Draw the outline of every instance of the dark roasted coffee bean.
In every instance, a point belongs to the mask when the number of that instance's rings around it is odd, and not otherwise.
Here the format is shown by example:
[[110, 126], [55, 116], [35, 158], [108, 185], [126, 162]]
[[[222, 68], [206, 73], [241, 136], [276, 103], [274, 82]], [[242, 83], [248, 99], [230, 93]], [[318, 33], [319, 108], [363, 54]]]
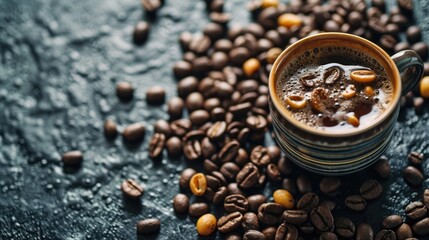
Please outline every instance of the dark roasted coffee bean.
[[253, 212], [257, 212], [259, 207], [264, 203], [267, 201], [267, 197], [265, 195], [259, 194], [255, 194], [257, 195], [252, 195], [247, 198], [249, 205], [249, 210]]
[[136, 226], [137, 230], [137, 233], [140, 234], [144, 235], [153, 234], [157, 232], [159, 232], [161, 224], [160, 220], [159, 220], [155, 218], [151, 218], [151, 219], [140, 220], [137, 224]]
[[209, 212], [209, 207], [207, 203], [200, 202], [198, 203], [194, 203], [190, 205], [189, 204], [188, 212], [190, 217], [198, 218], [205, 214]]
[[423, 193], [423, 201], [424, 205], [428, 208], [429, 204], [429, 189], [426, 188]]
[[358, 226], [356, 232], [356, 240], [373, 240], [375, 235], [372, 228], [369, 224], [363, 223]]
[[139, 122], [128, 125], [126, 128], [125, 128], [122, 134], [124, 140], [128, 143], [134, 143], [142, 141], [145, 133], [145, 127], [143, 122]]
[[246, 102], [242, 103], [230, 106], [228, 110], [230, 112], [233, 114], [234, 118], [239, 119], [246, 115], [246, 113], [250, 111], [252, 107], [252, 104], [249, 102]]
[[319, 204], [319, 198], [315, 193], [309, 192], [308, 192], [301, 197], [297, 204], [297, 209], [301, 209], [307, 212], [309, 212]]
[[253, 148], [253, 149], [250, 156], [250, 159], [256, 166], [260, 167], [264, 167], [270, 163], [271, 159], [269, 154], [267, 148], [264, 147], [260, 145]]
[[248, 49], [244, 47], [235, 47], [237, 48], [233, 48], [229, 53], [229, 58], [231, 62], [232, 63], [237, 66], [241, 66], [251, 55]]
[[312, 210], [310, 216], [311, 221], [316, 229], [317, 229], [322, 232], [330, 231], [333, 229], [334, 225], [334, 221], [333, 217], [331, 213], [327, 208], [323, 207], [317, 207]]
[[216, 51], [220, 51], [228, 53], [231, 49], [232, 49], [233, 45], [231, 41], [227, 39], [221, 39], [217, 41], [216, 41], [214, 45], [214, 50]]
[[280, 182], [282, 179], [280, 171], [276, 165], [272, 163], [269, 163], [266, 169], [266, 174], [268, 178], [269, 181], [274, 182]]
[[207, 36], [213, 41], [214, 41], [222, 37], [224, 32], [224, 28], [219, 24], [212, 22], [208, 22], [203, 29], [203, 33]]
[[227, 196], [228, 195], [228, 191], [226, 187], [224, 186], [220, 186], [217, 191], [214, 193], [213, 200], [212, 199], [213, 204], [218, 205], [222, 204]]
[[177, 86], [178, 93], [180, 97], [184, 98], [188, 96], [191, 93], [197, 90], [198, 86], [198, 80], [193, 76], [188, 76], [190, 77], [186, 77], [180, 80]]
[[421, 40], [421, 31], [420, 27], [416, 26], [411, 26], [407, 29], [406, 33], [407, 41], [410, 43], [415, 43]]
[[242, 226], [245, 231], [250, 230], [258, 230], [259, 228], [259, 223], [258, 218], [256, 214], [252, 212], [248, 212], [243, 215], [243, 219]]
[[189, 203], [189, 198], [184, 194], [179, 193], [179, 194], [176, 195], [173, 200], [173, 208], [175, 212], [180, 214], [185, 213], [188, 211]]
[[251, 138], [251, 133], [249, 128], [244, 128], [240, 130], [237, 136], [237, 140], [239, 141], [241, 145], [245, 145], [249, 140], [250, 136]]
[[318, 205], [321, 206], [328, 208], [331, 212], [332, 211], [334, 210], [336, 206], [335, 202], [327, 200], [326, 200], [322, 202]]
[[273, 226], [279, 224], [281, 220], [281, 216], [283, 212], [285, 209], [280, 204], [274, 203], [263, 203], [258, 209], [258, 218], [260, 222], [264, 224], [269, 226]]
[[233, 161], [232, 160], [237, 154], [238, 150], [240, 147], [240, 146], [239, 142], [234, 140], [226, 144], [220, 151], [218, 156], [222, 163]]
[[217, 150], [217, 148], [213, 142], [208, 139], [210, 138], [204, 138], [201, 143], [201, 144], [203, 155], [206, 158], [210, 158], [216, 154]]
[[238, 152], [234, 160], [234, 161], [237, 165], [241, 167], [245, 165], [249, 160], [249, 157], [247, 151], [242, 148], [241, 147], [238, 151]]
[[134, 89], [131, 83], [125, 82], [118, 82], [116, 86], [116, 94], [118, 98], [122, 101], [130, 101], [133, 97]]
[[417, 42], [411, 46], [411, 49], [415, 51], [422, 59], [424, 61], [428, 58], [429, 50], [429, 49], [428, 45], [424, 42]]
[[408, 42], [400, 42], [396, 44], [394, 48], [394, 51], [397, 52], [409, 49], [411, 48]]
[[397, 24], [391, 23], [386, 25], [386, 33], [391, 35], [393, 36], [397, 36], [399, 34], [400, 30], [399, 26]]
[[192, 123], [187, 119], [180, 119], [173, 121], [170, 126], [171, 129], [173, 134], [179, 137], [183, 137], [187, 132], [189, 132], [192, 126]]
[[242, 234], [238, 233], [229, 233], [231, 234], [227, 234], [224, 239], [227, 240], [242, 240]]
[[352, 26], [350, 27], [356, 28], [360, 26], [361, 26], [363, 18], [362, 14], [360, 12], [356, 11], [351, 11], [353, 12], [350, 12], [347, 18], [348, 23]]
[[247, 163], [237, 175], [236, 180], [237, 184], [242, 188], [244, 189], [248, 189], [256, 185], [259, 179], [259, 171], [257, 167], [253, 164], [251, 163]]
[[210, 117], [209, 113], [205, 110], [203, 110], [199, 109], [201, 110], [196, 110], [192, 112], [189, 116], [189, 119], [193, 125], [194, 126], [201, 126], [209, 121]]
[[323, 27], [323, 30], [327, 32], [339, 32], [340, 30], [340, 25], [336, 22], [333, 20], [330, 20], [326, 21]]
[[220, 52], [216, 52], [211, 55], [212, 68], [215, 70], [222, 70], [227, 64], [229, 60], [228, 56], [226, 53], [222, 52], [218, 51]]
[[174, 137], [170, 137], [166, 142], [166, 147], [167, 151], [170, 156], [179, 156], [182, 152], [183, 147], [182, 146], [182, 142], [180, 139], [180, 138], [173, 136]]
[[152, 138], [149, 144], [149, 157], [153, 159], [160, 157], [164, 148], [166, 140], [165, 135], [161, 133], [155, 133], [152, 137]]
[[397, 41], [393, 36], [386, 34], [385, 34], [381, 36], [379, 42], [380, 42], [380, 46], [384, 49], [388, 51], [393, 51], [395, 46], [396, 46], [397, 42]]
[[255, 116], [252, 115], [252, 116], [247, 117], [246, 121], [247, 125], [252, 132], [257, 133], [259, 133], [263, 132], [267, 125], [267, 120], [262, 116], [261, 115]]
[[422, 202], [418, 201], [414, 202], [413, 202], [406, 206], [405, 211], [407, 217], [412, 220], [417, 220], [421, 219], [426, 216], [426, 215], [428, 211], [426, 207]]
[[252, 229], [245, 232], [243, 236], [243, 240], [265, 240], [267, 239], [265, 235], [262, 232], [255, 230]]
[[382, 192], [382, 187], [378, 181], [373, 179], [374, 180], [369, 180], [363, 183], [360, 188], [360, 193], [364, 199], [365, 198], [367, 200], [371, 200], [376, 198], [380, 196]]
[[239, 188], [237, 183], [230, 183], [227, 185], [228, 193], [229, 195], [236, 194], [245, 195], [245, 193]]
[[293, 164], [290, 160], [285, 157], [281, 157], [278, 162], [277, 164], [279, 168], [279, 169], [283, 176], [287, 176], [291, 174], [293, 169]]
[[245, 94], [251, 92], [257, 92], [259, 87], [258, 81], [250, 79], [248, 80], [240, 81], [237, 85], [237, 89], [241, 94]]
[[366, 202], [364, 198], [362, 196], [358, 195], [350, 195], [352, 196], [348, 196], [345, 200], [345, 205], [350, 209], [354, 211], [361, 211], [365, 209], [366, 207]]
[[411, 0], [397, 0], [398, 5], [402, 13], [403, 12], [409, 14], [411, 14], [413, 9], [413, 1]]
[[[214, 177], [215, 177], [220, 184], [220, 186], [226, 186], [227, 182], [223, 175], [219, 172], [218, 171], [214, 171], [209, 174]], [[232, 194], [231, 192], [230, 194]], [[238, 194], [240, 194], [239, 192]]]
[[189, 49], [189, 45], [191, 41], [193, 36], [192, 33], [186, 31], [181, 33], [179, 38], [179, 42], [182, 48], [182, 50], [184, 50], [185, 51]]
[[290, 223], [296, 225], [298, 225], [302, 224], [307, 221], [308, 217], [307, 212], [303, 210], [285, 210], [282, 215], [282, 220], [286, 223]]
[[239, 212], [234, 212], [220, 218], [219, 218], [217, 225], [218, 229], [221, 233], [228, 233], [233, 231], [241, 227], [243, 219], [243, 215]]
[[240, 170], [241, 170], [239, 166], [232, 162], [228, 162], [226, 163], [225, 163], [221, 166], [220, 171], [223, 174], [226, 179], [230, 181], [235, 180], [236, 176]]
[[140, 0], [141, 4], [145, 10], [149, 13], [153, 13], [157, 11], [161, 6], [162, 5], [162, 1], [160, 0]]
[[406, 223], [402, 223], [396, 230], [396, 236], [398, 240], [405, 240], [409, 238], [412, 238], [413, 236], [412, 230], [410, 226]]
[[401, 216], [397, 215], [390, 215], [383, 220], [382, 224], [382, 228], [389, 229], [393, 229], [397, 227], [402, 224], [403, 221]]
[[420, 186], [422, 183], [424, 179], [422, 172], [418, 169], [412, 166], [407, 166], [404, 170], [403, 174], [405, 179], [407, 183], [414, 187]]
[[375, 240], [396, 240], [396, 235], [394, 231], [385, 229], [383, 229], [379, 231], [375, 237]]
[[149, 34], [150, 27], [148, 23], [144, 21], [140, 21], [135, 25], [134, 29], [133, 36], [134, 43], [139, 45], [144, 43], [147, 39]]
[[247, 199], [242, 195], [236, 194], [232, 194], [234, 195], [227, 196], [224, 201], [224, 207], [225, 211], [229, 213], [234, 212], [238, 212], [236, 211], [243, 213], [247, 212], [249, 205]]
[[158, 119], [154, 125], [154, 129], [155, 133], [161, 133], [168, 137], [171, 135], [171, 131], [169, 123], [166, 120], [160, 119], [159, 120]]
[[117, 135], [117, 130], [116, 123], [112, 120], [109, 119], [105, 121], [104, 124], [103, 129], [104, 127], [104, 134], [106, 138], [111, 139], [115, 138]]
[[275, 237], [275, 240], [297, 240], [298, 238], [298, 231], [296, 227], [290, 224], [282, 223], [277, 229]]
[[228, 82], [224, 82], [216, 81], [215, 84], [214, 88], [216, 91], [217, 96], [222, 99], [226, 99], [230, 98], [234, 90], [232, 86]]
[[325, 232], [321, 234], [319, 240], [338, 240], [338, 238], [336, 234], [331, 232]]
[[62, 157], [62, 161], [65, 166], [79, 166], [83, 160], [83, 155], [81, 151], [70, 151], [65, 153], [64, 153]]
[[174, 64], [173, 68], [173, 72], [176, 79], [181, 79], [183, 78], [191, 75], [193, 70], [192, 68], [192, 64], [188, 62], [184, 61], [178, 61]]
[[140, 198], [144, 191], [143, 187], [133, 179], [127, 179], [121, 184], [121, 188], [122, 192], [124, 195], [125, 196], [132, 199], [136, 199]]
[[312, 185], [309, 178], [308, 177], [304, 175], [301, 175], [297, 177], [296, 182], [298, 189], [298, 191], [302, 194], [304, 194], [312, 191]]
[[223, 10], [224, 4], [224, 0], [214, 0], [208, 3], [206, 4], [208, 4], [208, 8], [210, 12], [222, 12]]
[[182, 171], [179, 181], [179, 185], [181, 189], [185, 190], [189, 190], [189, 185], [190, 179], [191, 179], [193, 175], [197, 173], [194, 169], [190, 168], [187, 168]]
[[305, 235], [311, 235], [315, 232], [315, 228], [314, 227], [310, 221], [307, 221], [307, 222], [301, 225], [300, 226], [299, 228], [301, 232]]
[[413, 151], [414, 152], [411, 152], [408, 156], [408, 160], [410, 163], [414, 165], [418, 165], [422, 164], [423, 160], [424, 160], [424, 156], [423, 153], [421, 153]]
[[348, 218], [340, 217], [336, 219], [335, 220], [335, 231], [339, 237], [340, 236], [342, 238], [349, 239], [354, 237], [356, 229], [354, 223]]
[[158, 105], [164, 103], [165, 99], [165, 90], [163, 87], [159, 86], [152, 86], [154, 87], [150, 87], [146, 92], [146, 100], [148, 104], [153, 105]]
[[375, 163], [373, 167], [374, 169], [377, 173], [380, 178], [385, 179], [389, 177], [390, 173], [390, 165], [388, 160], [386, 157], [382, 156], [377, 163]]
[[209, 98], [204, 101], [204, 106], [203, 106], [205, 110], [209, 112], [213, 110], [214, 108], [222, 106], [221, 105], [221, 103], [219, 99], [217, 98]]
[[320, 182], [319, 187], [322, 193], [323, 193], [329, 196], [335, 196], [338, 192], [338, 188], [340, 187], [341, 183], [340, 179], [336, 177], [324, 177]]
[[189, 45], [189, 49], [199, 55], [201, 55], [207, 52], [208, 49], [210, 48], [211, 42], [210, 38], [207, 36], [202, 34], [200, 35], [194, 35]]
[[429, 218], [427, 217], [415, 223], [412, 227], [412, 229], [415, 234], [419, 236], [424, 236], [429, 234]]
[[258, 23], [262, 25], [265, 29], [272, 29], [276, 27], [277, 26], [277, 22], [278, 12], [276, 8], [272, 7], [267, 7], [269, 8], [266, 8], [259, 14], [258, 19]]
[[196, 110], [198, 109], [203, 109], [204, 99], [201, 93], [197, 92], [192, 92], [194, 93], [189, 94], [185, 101], [187, 109], [191, 112]]
[[267, 146], [268, 153], [270, 157], [271, 161], [271, 162], [276, 163], [278, 162], [281, 156], [281, 151], [279, 147], [275, 146], [269, 146], [268, 148]]
[[[224, 184], [221, 180], [214, 176], [210, 175], [206, 175], [207, 186], [214, 190], [216, 190], [220, 187], [224, 185]], [[213, 170], [211, 173], [212, 173], [215, 171]]]
[[184, 102], [181, 98], [177, 97], [172, 97], [168, 102], [167, 107], [168, 105], [168, 109], [167, 111], [171, 120], [175, 120], [181, 118], [182, 116], [184, 106]]
[[277, 229], [276, 227], [270, 226], [271, 227], [267, 227], [262, 230], [262, 233], [266, 236], [267, 240], [275, 240], [275, 236]]
[[212, 63], [209, 57], [203, 56], [202, 57], [198, 57], [196, 58], [192, 61], [193, 71], [196, 76], [204, 76], [208, 73], [207, 72], [211, 70], [212, 64]]

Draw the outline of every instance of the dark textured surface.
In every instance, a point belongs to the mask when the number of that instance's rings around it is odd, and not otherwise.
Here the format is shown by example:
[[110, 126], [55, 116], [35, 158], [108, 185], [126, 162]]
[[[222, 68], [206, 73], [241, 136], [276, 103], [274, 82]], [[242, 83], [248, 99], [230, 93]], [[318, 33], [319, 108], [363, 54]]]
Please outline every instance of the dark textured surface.
[[[145, 17], [138, 0], [33, 0], [1, 0], [0, 8], [0, 239], [136, 239], [135, 224], [141, 218], [158, 217], [163, 221], [159, 235], [143, 239], [197, 239], [193, 220], [175, 217], [171, 205], [171, 199], [179, 190], [177, 185], [178, 175], [184, 167], [181, 159], [170, 159], [165, 155], [162, 160], [153, 161], [148, 158], [147, 143], [152, 133], [152, 123], [159, 118], [166, 118], [165, 107], [151, 107], [146, 105], [144, 93], [149, 86], [156, 84], [166, 87], [168, 99], [176, 94], [175, 82], [171, 72], [171, 65], [182, 56], [177, 41], [179, 33], [186, 30], [196, 32], [208, 21], [203, 0], [167, 1], [153, 24], [148, 43], [141, 47], [134, 46], [130, 40], [134, 23]], [[382, 197], [370, 202], [367, 210], [359, 214], [355, 214], [344, 208], [343, 199], [347, 193], [358, 193], [352, 187], [362, 183], [367, 173], [342, 178], [344, 185], [338, 198], [339, 204], [333, 215], [348, 215], [357, 223], [368, 220], [377, 230], [384, 216], [393, 213], [403, 214], [403, 206], [421, 197], [422, 188], [412, 189], [405, 184], [401, 175], [402, 169], [407, 163], [406, 156], [410, 150], [421, 151], [429, 156], [429, 112], [427, 107], [422, 115], [417, 116], [412, 109], [404, 110], [396, 127], [397, 131], [387, 154], [392, 164], [392, 173], [388, 181], [383, 182], [384, 191]], [[140, 146], [131, 150], [124, 145], [119, 137], [113, 142], [106, 141], [102, 132], [103, 120], [112, 117], [119, 125], [121, 131], [127, 124], [145, 120], [147, 127], [145, 142]], [[146, 189], [140, 205], [130, 204], [123, 200], [119, 187], [121, 182], [128, 177], [138, 179]], [[84, 162], [79, 171], [71, 173], [65, 172], [60, 160], [62, 153], [74, 149], [84, 151]], [[136, 88], [134, 100], [128, 104], [119, 103], [114, 91], [115, 83], [122, 80], [131, 82]], [[417, 1], [417, 19], [425, 34], [426, 43], [429, 36], [429, 4], [425, 1]], [[234, 15], [232, 23], [243, 22], [248, 18], [243, 1], [227, 1], [226, 10]], [[428, 160], [423, 165], [425, 176], [429, 176]], [[312, 176], [315, 180], [314, 189], [318, 188], [318, 177]], [[422, 187], [428, 187], [429, 183], [425, 181]], [[264, 193], [272, 194], [268, 187]]]

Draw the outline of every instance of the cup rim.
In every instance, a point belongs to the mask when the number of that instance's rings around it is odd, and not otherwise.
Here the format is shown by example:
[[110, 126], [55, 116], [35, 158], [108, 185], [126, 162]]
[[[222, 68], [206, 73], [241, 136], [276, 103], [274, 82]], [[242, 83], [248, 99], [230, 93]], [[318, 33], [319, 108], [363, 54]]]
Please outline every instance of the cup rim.
[[[300, 130], [324, 137], [346, 137], [358, 135], [368, 131], [376, 127], [383, 122], [389, 117], [396, 107], [401, 96], [401, 91], [402, 85], [400, 75], [395, 63], [389, 55], [381, 48], [372, 42], [368, 40], [358, 36], [350, 34], [337, 32], [330, 32], [328, 33], [320, 33], [306, 37], [294, 43], [285, 49], [277, 58], [272, 67], [269, 77], [269, 81], [268, 85], [269, 89], [269, 94], [276, 111], [278, 111], [282, 116], [284, 118]], [[372, 50], [371, 55], [376, 55], [388, 64], [390, 69], [385, 69], [393, 75], [392, 82], [395, 86], [394, 89], [392, 102], [389, 104], [387, 109], [377, 118], [376, 122], [361, 129], [355, 130], [353, 129], [340, 132], [330, 132], [326, 130], [318, 129], [309, 126], [299, 121], [289, 114], [281, 103], [276, 90], [276, 83], [278, 72], [282, 70], [280, 67], [291, 50], [301, 46], [308, 41], [316, 41], [322, 39], [328, 39], [330, 38], [339, 39], [347, 41], [351, 40], [366, 46]]]

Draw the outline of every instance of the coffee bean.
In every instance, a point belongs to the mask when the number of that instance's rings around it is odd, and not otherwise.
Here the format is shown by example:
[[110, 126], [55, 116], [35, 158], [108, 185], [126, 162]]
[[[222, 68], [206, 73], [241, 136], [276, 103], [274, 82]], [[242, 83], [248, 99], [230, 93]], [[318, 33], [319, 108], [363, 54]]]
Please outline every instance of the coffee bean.
[[200, 126], [204, 124], [209, 121], [210, 117], [209, 113], [205, 110], [195, 110], [190, 114], [189, 119], [193, 125], [194, 126]]
[[148, 23], [144, 21], [140, 21], [134, 26], [133, 39], [135, 44], [139, 45], [143, 44], [147, 40], [149, 33], [150, 27]]
[[386, 240], [384, 239], [392, 240], [396, 240], [396, 235], [394, 231], [385, 229], [383, 229], [379, 231], [375, 237], [375, 240]]
[[340, 179], [336, 177], [324, 177], [320, 182], [319, 187], [321, 192], [329, 196], [335, 196], [338, 192], [338, 188], [340, 187], [341, 183]]
[[174, 137], [170, 137], [166, 142], [166, 147], [167, 151], [170, 156], [179, 156], [182, 152], [183, 147], [182, 146], [182, 142], [178, 137], [172, 136]]
[[269, 181], [274, 182], [280, 182], [282, 179], [280, 171], [276, 165], [272, 163], [269, 163], [266, 169], [266, 174], [268, 178]]
[[360, 12], [356, 11], [351, 11], [353, 12], [350, 12], [347, 18], [348, 23], [352, 26], [350, 27], [356, 28], [360, 26], [362, 26], [361, 25], [363, 18], [362, 14]]
[[243, 215], [239, 212], [234, 212], [222, 217], [218, 219], [218, 230], [222, 233], [228, 233], [234, 231], [239, 228], [242, 224], [243, 219]]
[[165, 90], [163, 87], [159, 86], [152, 86], [154, 87], [150, 87], [146, 92], [146, 100], [149, 105], [159, 105], [165, 102]]
[[312, 191], [312, 185], [309, 178], [308, 177], [304, 175], [301, 175], [297, 177], [296, 182], [298, 189], [298, 191], [302, 194], [304, 194]]
[[265, 235], [261, 232], [256, 230], [249, 230], [245, 232], [243, 236], [243, 240], [265, 240], [267, 239]]
[[224, 0], [215, 0], [211, 1], [208, 5], [209, 7], [209, 11], [214, 12], [222, 12], [223, 10], [224, 4]]
[[210, 138], [204, 138], [201, 143], [201, 146], [203, 150], [203, 156], [206, 158], [210, 158], [215, 155], [218, 150], [217, 149], [217, 148], [213, 142], [208, 139]]
[[422, 114], [424, 105], [424, 99], [421, 97], [415, 97], [413, 100], [413, 106], [415, 110], [416, 114]]
[[338, 238], [336, 234], [331, 232], [323, 232], [320, 236], [319, 240], [338, 240]]
[[374, 164], [373, 168], [377, 173], [380, 178], [385, 179], [390, 175], [390, 165], [388, 160], [386, 157], [382, 156], [378, 162]]
[[168, 102], [167, 107], [168, 105], [168, 109], [167, 111], [171, 120], [175, 120], [181, 118], [182, 116], [184, 106], [184, 102], [181, 98], [177, 97], [172, 97]]
[[253, 212], [257, 212], [259, 207], [264, 203], [267, 201], [267, 197], [265, 195], [259, 194], [255, 194], [257, 195], [252, 195], [247, 198], [249, 205], [249, 210]]
[[225, 163], [221, 166], [220, 171], [225, 177], [226, 179], [231, 180], [229, 181], [235, 180], [236, 176], [240, 170], [241, 170], [239, 166], [232, 162], [229, 162]]
[[190, 205], [189, 204], [188, 212], [190, 217], [198, 218], [205, 214], [209, 212], [209, 207], [207, 203], [199, 202], [201, 203], [194, 203]]
[[414, 165], [418, 165], [422, 164], [423, 160], [424, 160], [424, 156], [423, 153], [421, 153], [413, 151], [414, 152], [411, 152], [408, 156], [408, 160], [410, 163]]
[[386, 34], [385, 34], [381, 36], [379, 42], [380, 42], [380, 46], [387, 51], [393, 51], [393, 50], [397, 43], [397, 41], [393, 36]]
[[429, 63], [424, 63], [424, 76], [429, 76]]
[[352, 238], [353, 238], [355, 234], [355, 227], [354, 223], [348, 218], [340, 217], [336, 219], [335, 220], [335, 231], [339, 237], [347, 239]]
[[203, 107], [204, 99], [201, 93], [196, 92], [192, 92], [194, 93], [189, 94], [186, 99], [186, 106], [188, 110], [189, 111], [191, 112], [196, 110], [198, 109], [202, 109]]
[[212, 41], [219, 39], [223, 36], [224, 29], [223, 28], [220, 24], [219, 24], [211, 22], [207, 23], [203, 29], [203, 31], [204, 35], [208, 36]]
[[194, 169], [190, 168], [187, 168], [182, 171], [179, 181], [179, 185], [181, 189], [185, 190], [189, 190], [189, 183], [193, 175], [197, 173], [196, 172]]
[[198, 80], [193, 76], [188, 76], [190, 77], [186, 77], [180, 80], [177, 86], [178, 93], [180, 97], [184, 98], [190, 94], [198, 89]]
[[183, 147], [183, 152], [185, 156], [188, 160], [195, 161], [201, 158], [202, 156], [202, 150], [201, 143], [197, 140], [189, 140], [191, 141], [186, 141]]
[[244, 189], [248, 189], [254, 186], [257, 184], [259, 177], [259, 171], [257, 167], [253, 164], [251, 163], [247, 163], [237, 175], [236, 180], [237, 184], [242, 188]]
[[276, 163], [278, 162], [281, 156], [281, 151], [279, 147], [275, 146], [269, 146], [268, 148], [267, 146], [268, 153], [270, 157], [271, 161], [271, 162]]
[[247, 117], [246, 121], [247, 125], [252, 132], [257, 133], [259, 133], [263, 132], [267, 125], [267, 120], [262, 116], [261, 115], [255, 116], [252, 115], [252, 116]]
[[161, 0], [140, 0], [141, 4], [145, 10], [149, 13], [153, 13], [157, 11], [161, 6], [162, 3]]
[[333, 217], [331, 213], [327, 208], [323, 207], [317, 207], [312, 210], [310, 215], [310, 219], [315, 228], [322, 232], [330, 231], [333, 229], [334, 225], [334, 221]]
[[215, 163], [212, 161], [208, 159], [205, 159], [203, 163], [204, 167], [204, 169], [207, 173], [211, 173], [211, 172], [219, 170], [219, 168], [216, 163]]
[[239, 147], [240, 149], [240, 144], [236, 141], [235, 140], [226, 144], [220, 151], [218, 156], [222, 163], [233, 161], [232, 160], [237, 154]]
[[239, 212], [244, 213], [248, 210], [249, 206], [249, 204], [246, 198], [242, 195], [236, 194], [232, 194], [234, 195], [227, 196], [224, 201], [224, 207], [225, 211], [229, 213], [234, 212]]
[[429, 50], [429, 49], [428, 45], [424, 42], [417, 42], [411, 46], [411, 49], [415, 51], [422, 59], [424, 61], [428, 58]]
[[413, 1], [411, 0], [397, 0], [398, 5], [401, 11], [401, 12], [408, 13], [406, 14], [410, 15], [412, 14], [413, 6]]
[[121, 184], [121, 188], [123, 195], [131, 199], [136, 199], [140, 198], [143, 193], [144, 190], [142, 186], [134, 180], [132, 179], [127, 179]]
[[138, 122], [129, 125], [125, 128], [122, 134], [124, 140], [128, 143], [132, 143], [141, 142], [143, 139], [145, 132], [145, 127], [143, 122]]
[[192, 123], [187, 119], [179, 119], [174, 121], [173, 121], [170, 126], [171, 129], [173, 134], [179, 137], [183, 137], [191, 128], [192, 127]]
[[65, 166], [79, 166], [83, 160], [83, 155], [81, 151], [70, 151], [65, 153], [64, 153], [62, 157], [62, 161]]
[[429, 205], [429, 189], [426, 188], [424, 191], [423, 196], [423, 202], [426, 207], [428, 207]]
[[224, 186], [220, 186], [217, 191], [214, 193], [213, 200], [212, 199], [213, 204], [218, 205], [219, 205], [224, 202], [224, 201], [228, 194], [228, 191], [226, 187]]
[[393, 229], [397, 227], [402, 224], [403, 221], [401, 216], [397, 215], [390, 215], [383, 220], [382, 224], [382, 228], [391, 229]]
[[276, 27], [277, 26], [277, 22], [278, 12], [276, 8], [272, 7], [268, 7], [261, 11], [261, 12], [258, 17], [258, 23], [266, 29], [272, 29]]
[[304, 194], [298, 202], [297, 205], [297, 209], [301, 209], [307, 212], [309, 212], [319, 204], [319, 198], [316, 194], [312, 192], [307, 192], [309, 193]]
[[109, 119], [105, 121], [103, 126], [104, 130], [104, 134], [107, 139], [112, 139], [116, 137], [117, 135], [117, 130], [116, 123], [112, 120]]
[[405, 168], [403, 174], [405, 179], [407, 183], [414, 187], [420, 186], [424, 179], [423, 175], [420, 170], [412, 166], [409, 166]]
[[294, 164], [288, 159], [284, 157], [281, 157], [278, 162], [277, 164], [281, 173], [283, 176], [287, 176], [291, 174], [293, 169]]
[[151, 218], [149, 219], [141, 220], [137, 223], [136, 227], [137, 229], [137, 233], [140, 234], [144, 235], [153, 234], [157, 232], [159, 232], [161, 224], [160, 220], [159, 220], [155, 218]]
[[416, 26], [411, 26], [407, 29], [406, 33], [407, 41], [410, 43], [415, 43], [421, 40], [421, 31], [420, 27]]
[[156, 121], [154, 125], [154, 129], [155, 133], [161, 133], [165, 135], [167, 137], [169, 137], [171, 133], [170, 125], [169, 124], [166, 120], [160, 119]]
[[357, 227], [356, 234], [356, 240], [373, 240], [375, 235], [372, 228], [369, 224], [363, 223]]
[[266, 236], [267, 240], [275, 240], [275, 236], [277, 231], [277, 228], [273, 226], [271, 226], [264, 228], [262, 231], [262, 233]]
[[210, 47], [211, 43], [211, 41], [209, 37], [201, 34], [202, 35], [196, 35], [194, 36], [189, 44], [189, 49], [198, 55], [201, 55], [207, 52]]
[[426, 207], [422, 202], [418, 201], [414, 202], [413, 202], [406, 206], [405, 211], [406, 214], [409, 219], [413, 220], [417, 220], [421, 219], [426, 216], [426, 215], [428, 211]]
[[276, 231], [275, 240], [297, 240], [298, 238], [298, 231], [296, 227], [290, 224], [283, 223], [281, 224], [280, 224]]
[[188, 62], [184, 61], [178, 61], [174, 64], [173, 69], [174, 75], [176, 78], [177, 79], [181, 79], [183, 78], [191, 75], [193, 70], [192, 68], [192, 64]]
[[242, 240], [242, 234], [236, 233], [229, 233], [231, 234], [227, 234], [224, 239], [227, 240]]
[[247, 151], [242, 148], [241, 147], [238, 151], [238, 152], [234, 160], [234, 161], [237, 165], [241, 167], [245, 165], [248, 161], [249, 163], [249, 157]]
[[345, 200], [345, 205], [350, 209], [354, 211], [363, 211], [366, 207], [366, 202], [364, 198], [362, 196], [358, 195], [350, 195], [352, 196], [348, 196]]
[[252, 104], [249, 102], [245, 102], [243, 103], [242, 103], [230, 106], [228, 110], [228, 111], [232, 113], [235, 118], [237, 119], [241, 118], [246, 115], [246, 113], [250, 111], [252, 107]]
[[396, 232], [396, 236], [398, 240], [405, 240], [413, 237], [413, 235], [411, 227], [406, 223], [402, 223], [397, 229]]
[[243, 219], [242, 226], [245, 231], [250, 230], [257, 230], [259, 229], [259, 225], [258, 218], [256, 214], [252, 212], [248, 212], [243, 215]]
[[126, 82], [118, 82], [116, 86], [116, 94], [119, 99], [124, 102], [129, 101], [133, 98], [134, 89], [132, 85], [130, 83]]
[[258, 218], [260, 222], [264, 224], [269, 226], [273, 226], [279, 224], [281, 220], [281, 216], [283, 212], [285, 209], [280, 204], [274, 203], [263, 203], [258, 209]]
[[245, 194], [239, 187], [237, 183], [230, 183], [227, 185], [228, 193], [229, 195], [236, 194], [245, 195]]
[[253, 148], [253, 149], [250, 156], [250, 160], [257, 166], [260, 167], [264, 167], [270, 163], [271, 159], [269, 154], [267, 148], [264, 147], [260, 145]]
[[227, 126], [226, 122], [222, 121], [217, 121], [219, 122], [215, 122], [207, 131], [207, 135], [210, 140], [215, 140], [213, 141], [219, 140], [223, 138], [226, 132], [226, 128]]
[[180, 214], [185, 213], [188, 211], [189, 203], [189, 198], [184, 194], [179, 193], [179, 194], [176, 195], [173, 200], [173, 208], [175, 212]]
[[333, 211], [334, 210], [336, 206], [335, 202], [327, 200], [326, 200], [322, 202], [318, 205], [321, 206], [325, 207], [331, 211]]
[[373, 179], [374, 180], [369, 180], [363, 183], [360, 188], [360, 193], [364, 199], [365, 198], [367, 200], [371, 200], [376, 198], [380, 196], [382, 192], [382, 187], [378, 181]]
[[429, 218], [427, 217], [415, 223], [412, 227], [413, 232], [417, 235], [422, 236], [428, 235], [429, 233]]
[[149, 145], [149, 157], [153, 159], [155, 159], [161, 156], [162, 155], [162, 151], [164, 148], [166, 140], [165, 139], [165, 135], [161, 133], [155, 133], [152, 138]]
[[295, 224], [293, 225], [298, 225], [302, 224], [307, 221], [308, 217], [307, 212], [303, 210], [285, 210], [282, 215], [282, 220], [286, 223]]

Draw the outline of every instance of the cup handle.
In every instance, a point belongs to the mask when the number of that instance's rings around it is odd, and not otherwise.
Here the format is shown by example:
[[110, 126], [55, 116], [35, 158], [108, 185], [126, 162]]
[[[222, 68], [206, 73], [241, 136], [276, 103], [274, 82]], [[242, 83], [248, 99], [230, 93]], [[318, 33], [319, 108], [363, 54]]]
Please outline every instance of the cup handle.
[[415, 51], [411, 50], [404, 50], [397, 53], [391, 57], [398, 69], [400, 73], [402, 84], [402, 97], [415, 87], [420, 80], [423, 76], [424, 70], [423, 66], [423, 62], [420, 57]]

